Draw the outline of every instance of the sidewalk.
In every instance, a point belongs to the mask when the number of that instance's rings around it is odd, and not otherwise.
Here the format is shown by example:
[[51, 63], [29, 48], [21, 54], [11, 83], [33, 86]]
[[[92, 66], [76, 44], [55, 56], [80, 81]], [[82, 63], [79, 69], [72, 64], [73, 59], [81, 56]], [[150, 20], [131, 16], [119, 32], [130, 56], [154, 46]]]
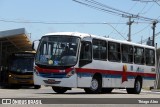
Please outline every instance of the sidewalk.
[[153, 89], [150, 91], [155, 92], [160, 92], [160, 89]]

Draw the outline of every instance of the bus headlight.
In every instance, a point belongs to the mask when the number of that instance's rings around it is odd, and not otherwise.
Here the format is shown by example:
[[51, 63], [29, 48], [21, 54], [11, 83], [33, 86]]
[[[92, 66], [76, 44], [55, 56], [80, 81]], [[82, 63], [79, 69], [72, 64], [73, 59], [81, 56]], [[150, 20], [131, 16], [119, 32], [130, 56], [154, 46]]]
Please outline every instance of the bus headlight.
[[9, 77], [11, 78], [12, 76], [10, 73]]
[[70, 77], [76, 73], [76, 71], [77, 70], [73, 69], [71, 71], [67, 73], [66, 77]]
[[15, 76], [11, 74], [9, 74], [9, 78], [14, 79], [15, 79]]

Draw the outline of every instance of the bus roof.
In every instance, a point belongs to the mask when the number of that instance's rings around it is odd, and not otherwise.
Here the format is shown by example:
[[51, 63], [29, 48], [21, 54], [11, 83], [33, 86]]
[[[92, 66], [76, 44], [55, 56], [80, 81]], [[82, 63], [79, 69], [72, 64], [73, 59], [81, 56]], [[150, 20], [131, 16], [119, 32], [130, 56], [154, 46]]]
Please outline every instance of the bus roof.
[[120, 43], [125, 44], [137, 46], [146, 48], [155, 49], [155, 47], [141, 44], [131, 42], [123, 40], [118, 40], [114, 39], [101, 36], [94, 35], [85, 33], [73, 32], [54, 32], [56, 33], [51, 33], [45, 34], [45, 36], [58, 35], [59, 35], [74, 36], [82, 38], [82, 39], [87, 37], [99, 39], [108, 41]]
[[54, 32], [56, 33], [51, 33], [45, 34], [45, 36], [54, 35], [63, 35], [70, 36], [74, 36], [82, 38], [91, 36], [91, 35], [86, 33], [72, 32]]

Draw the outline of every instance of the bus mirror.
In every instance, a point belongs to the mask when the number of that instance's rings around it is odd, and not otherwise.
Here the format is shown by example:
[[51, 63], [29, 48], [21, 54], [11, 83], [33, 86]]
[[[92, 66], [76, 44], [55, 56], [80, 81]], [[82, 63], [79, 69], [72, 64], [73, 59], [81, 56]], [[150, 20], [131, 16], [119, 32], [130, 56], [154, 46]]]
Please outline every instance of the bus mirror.
[[33, 50], [37, 50], [38, 44], [39, 44], [39, 40], [35, 40], [34, 42], [33, 40], [32, 47]]
[[34, 48], [35, 45], [33, 41], [32, 46], [32, 50], [36, 50]]
[[88, 52], [89, 50], [89, 44], [85, 44], [85, 51]]

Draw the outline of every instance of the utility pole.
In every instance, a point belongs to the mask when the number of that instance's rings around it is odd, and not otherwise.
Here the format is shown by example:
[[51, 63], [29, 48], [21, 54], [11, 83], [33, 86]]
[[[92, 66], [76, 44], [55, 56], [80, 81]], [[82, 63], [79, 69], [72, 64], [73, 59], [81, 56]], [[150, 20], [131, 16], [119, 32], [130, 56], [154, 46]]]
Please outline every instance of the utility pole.
[[127, 22], [127, 25], [129, 25], [129, 30], [128, 37], [128, 41], [131, 41], [131, 26], [133, 22], [134, 24], [134, 21], [131, 21], [132, 16], [127, 17], [129, 18], [129, 22]]
[[153, 35], [152, 42], [152, 46], [155, 46], [155, 31], [156, 25], [158, 22], [157, 21], [153, 21], [152, 25], [153, 24], [152, 28], [153, 30]]
[[137, 18], [139, 16], [137, 15], [128, 15], [130, 16], [126, 15], [122, 15], [122, 17], [129, 18], [129, 22], [128, 20], [127, 25], [129, 25], [128, 40], [129, 41], [131, 41], [131, 27], [132, 23], [133, 23], [135, 22], [130, 20], [133, 18]]
[[143, 42], [143, 36], [141, 36], [141, 45]]

